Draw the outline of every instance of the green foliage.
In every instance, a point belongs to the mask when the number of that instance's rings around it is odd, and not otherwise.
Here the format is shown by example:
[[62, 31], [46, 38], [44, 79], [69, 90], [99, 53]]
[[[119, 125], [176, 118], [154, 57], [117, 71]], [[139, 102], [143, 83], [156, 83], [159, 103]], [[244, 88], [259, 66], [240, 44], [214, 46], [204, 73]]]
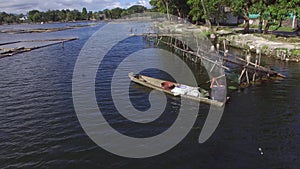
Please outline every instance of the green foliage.
[[124, 16], [137, 13], [142, 13], [148, 10], [147, 9], [147, 8], [143, 6], [139, 5], [136, 5], [132, 6], [127, 9], [123, 9], [118, 7], [116, 8], [110, 9], [112, 10], [106, 9], [101, 12], [105, 15], [106, 20], [107, 19], [118, 19]]
[[110, 10], [109, 9], [105, 9], [104, 11], [103, 9], [103, 12], [105, 16], [106, 19], [112, 19], [112, 15]]
[[237, 16], [242, 15], [245, 21], [244, 29], [244, 33], [249, 33], [250, 24], [249, 23], [250, 18], [249, 17], [249, 13], [251, 9], [255, 6], [255, 4], [259, 3], [260, 0], [233, 0], [230, 2], [230, 6], [233, 11], [233, 13]]
[[42, 22], [48, 22], [67, 21], [77, 21], [82, 19], [81, 14], [82, 13], [77, 10], [73, 10], [71, 11], [67, 9], [68, 10], [49, 10], [45, 12], [41, 12], [37, 10], [32, 10], [28, 12], [28, 18], [29, 22], [37, 23]]
[[225, 7], [229, 5], [229, 0], [188, 0], [187, 3], [188, 4], [190, 8], [190, 12], [189, 13], [191, 17], [192, 15], [192, 20], [196, 22], [196, 24], [201, 20], [203, 20], [204, 19], [207, 26], [212, 30], [211, 23], [211, 21], [215, 21], [218, 27], [222, 18], [224, 18], [225, 14], [223, 10], [224, 8]]
[[87, 9], [84, 7], [82, 10], [81, 15], [81, 19], [84, 20], [88, 20], [88, 16]]
[[[75, 9], [76, 10], [68, 10], [70, 9], [62, 10], [49, 10], [45, 12], [44, 12], [37, 10], [32, 10], [27, 13], [27, 22], [33, 23], [48, 22], [56, 22], [60, 21], [61, 22], [70, 21], [89, 20], [93, 19], [94, 20], [113, 19], [117, 19], [128, 14], [141, 13], [145, 12], [147, 9], [146, 7], [139, 5], [135, 5], [127, 9], [115, 8], [110, 10], [106, 9], [102, 11], [97, 12], [89, 11], [89, 13], [85, 7], [83, 7], [81, 12]], [[0, 12], [0, 24], [4, 24], [19, 23], [24, 21], [19, 19], [25, 15], [21, 14], [19, 15], [13, 14], [8, 14], [4, 12]]]
[[189, 15], [190, 9], [189, 4], [188, 6], [187, 0], [150, 0], [149, 4], [153, 7], [152, 10], [154, 12], [158, 12], [167, 13], [178, 16], [182, 18], [188, 17], [186, 16]]
[[188, 0], [187, 3], [189, 5], [191, 9], [189, 13], [192, 17], [192, 20], [197, 22], [198, 21], [201, 19], [204, 14], [203, 8], [200, 8], [201, 5], [199, 0]]
[[123, 11], [123, 9], [122, 9], [118, 7], [111, 10], [111, 17], [112, 19], [116, 19], [121, 18], [121, 15]]
[[[18, 16], [16, 15], [10, 14], [4, 13], [6, 12], [1, 12], [0, 15], [0, 25], [4, 23], [8, 24], [15, 23], [19, 23], [22, 21], [20, 21]], [[22, 17], [22, 15], [18, 15], [21, 17]]]
[[89, 20], [93, 18], [93, 12], [91, 11], [89, 11], [88, 16], [87, 20], [88, 19]]
[[67, 14], [65, 13], [68, 13], [64, 10], [61, 10], [63, 11], [59, 11], [57, 14], [59, 22], [60, 21], [65, 21], [66, 19]]
[[270, 29], [271, 30], [283, 31], [288, 32], [294, 32], [293, 28], [289, 27], [279, 27], [278, 29], [278, 26], [271, 26]]
[[264, 45], [263, 47], [262, 45], [262, 51], [267, 51], [268, 50], [268, 46]]
[[213, 33], [209, 31], [203, 31], [203, 33], [202, 31], [203, 35], [207, 36], [205, 37], [211, 37], [209, 36]]
[[[252, 13], [256, 13], [260, 14], [260, 20], [267, 20], [267, 23], [264, 30], [264, 33], [268, 33], [268, 30], [277, 29], [281, 28], [281, 24], [284, 19], [288, 19], [291, 13], [292, 13], [296, 14], [299, 9], [300, 4], [300, 0], [257, 0], [250, 9], [251, 14]], [[273, 25], [277, 25], [275, 29]]]
[[[59, 16], [58, 15], [59, 11], [55, 10], [48, 10], [44, 15], [45, 19], [44, 17], [44, 21], [56, 21], [54, 22], [59, 21]], [[41, 12], [40, 14], [42, 15]]]
[[81, 12], [79, 12], [79, 11], [75, 9], [76, 10], [73, 10], [67, 13], [67, 15], [66, 20], [69, 21], [76, 21], [81, 20]]
[[126, 10], [123, 11], [125, 11], [129, 14], [140, 13], [142, 13], [146, 11], [147, 9], [147, 8], [141, 5], [136, 5], [132, 6]]
[[291, 51], [291, 55], [294, 56], [300, 56], [300, 49], [292, 49]]
[[28, 17], [29, 21], [36, 23], [37, 22], [41, 20], [41, 16], [40, 11], [36, 10], [32, 10], [28, 12]]
[[129, 15], [129, 14], [128, 10], [124, 10], [123, 12], [122, 10], [121, 17], [123, 17]]

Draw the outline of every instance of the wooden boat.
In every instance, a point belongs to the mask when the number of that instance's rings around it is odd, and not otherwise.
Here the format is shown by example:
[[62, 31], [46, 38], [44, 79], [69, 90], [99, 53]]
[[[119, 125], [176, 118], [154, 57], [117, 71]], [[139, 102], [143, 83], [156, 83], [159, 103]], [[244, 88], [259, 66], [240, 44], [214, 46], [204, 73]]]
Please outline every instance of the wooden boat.
[[208, 104], [213, 105], [220, 107], [221, 107], [225, 104], [223, 102], [216, 100], [210, 99], [207, 91], [198, 87], [194, 87], [181, 84], [163, 80], [146, 76], [145, 75], [135, 74], [131, 72], [131, 73], [127, 74], [132, 81], [144, 86], [160, 91], [161, 91], [174, 96], [179, 96], [193, 100]]

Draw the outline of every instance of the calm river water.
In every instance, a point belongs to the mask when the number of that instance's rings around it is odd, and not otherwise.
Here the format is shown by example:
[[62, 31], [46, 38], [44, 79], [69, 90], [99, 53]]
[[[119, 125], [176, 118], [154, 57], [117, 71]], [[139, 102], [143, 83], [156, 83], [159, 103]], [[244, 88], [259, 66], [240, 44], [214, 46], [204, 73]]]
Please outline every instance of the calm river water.
[[[63, 50], [60, 45], [56, 45], [9, 57], [0, 59], [0, 168], [131, 168], [143, 168], [148, 169], [157, 168], [166, 169], [223, 168], [238, 168], [247, 169], [260, 168], [264, 169], [279, 168], [291, 169], [298, 168], [300, 164], [300, 63], [286, 63], [267, 58], [263, 60], [269, 66], [287, 76], [285, 80], [265, 82], [261, 85], [238, 91], [230, 91], [231, 101], [227, 104], [220, 124], [211, 138], [203, 144], [198, 144], [198, 137], [208, 111], [208, 106], [201, 106], [196, 123], [185, 139], [171, 150], [157, 156], [144, 159], [131, 159], [114, 155], [97, 146], [84, 132], [78, 120], [74, 109], [72, 95], [72, 81], [73, 71], [79, 52], [89, 37], [105, 24], [100, 24], [93, 26], [57, 32], [38, 34], [0, 34], [0, 43], [11, 41], [66, 37], [79, 37], [79, 40], [66, 43]], [[148, 137], [162, 132], [172, 124], [177, 117], [178, 99], [170, 97], [169, 99], [173, 107], [153, 125], [148, 125], [137, 126], [129, 124], [124, 119], [112, 116], [109, 121], [117, 126], [119, 131], [134, 137]], [[112, 60], [105, 60], [106, 67], [114, 66], [118, 59], [122, 59], [124, 53], [139, 49], [146, 49], [152, 47], [139, 37], [130, 37], [116, 46], [118, 52], [110, 52]], [[143, 110], [150, 106], [147, 101], [139, 101], [140, 97], [137, 93], [146, 96], [149, 90], [143, 87], [132, 84], [133, 100], [136, 96], [137, 108]], [[109, 106], [109, 97], [105, 98], [105, 94], [96, 85], [97, 102], [109, 113], [113, 110]], [[65, 24], [58, 24], [54, 25], [17, 25], [21, 28], [52, 27], [66, 26]], [[99, 70], [96, 79], [96, 84], [104, 83], [107, 77]], [[196, 75], [200, 75], [204, 72], [200, 66], [188, 63]], [[149, 69], [144, 73], [171, 78], [158, 71]], [[205, 82], [206, 78], [198, 78], [198, 83]], [[5, 26], [0, 29], [11, 29], [16, 26]], [[153, 55], [158, 58], [164, 54], [158, 52]], [[132, 44], [135, 48], [130, 48], [127, 44]], [[107, 37], [98, 37], [104, 41]], [[108, 76], [112, 73], [108, 70]], [[147, 100], [147, 96], [141, 99]]]

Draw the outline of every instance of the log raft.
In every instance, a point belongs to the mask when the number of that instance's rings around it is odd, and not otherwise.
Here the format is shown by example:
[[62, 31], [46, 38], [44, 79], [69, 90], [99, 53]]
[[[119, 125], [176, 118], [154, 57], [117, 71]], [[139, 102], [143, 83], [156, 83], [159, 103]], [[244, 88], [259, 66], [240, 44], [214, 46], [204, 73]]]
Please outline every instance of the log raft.
[[[73, 40], [77, 40], [80, 38], [62, 38], [60, 39], [55, 39], [37, 40], [31, 40], [21, 41], [11, 42], [0, 44], [0, 48], [3, 51], [1, 52], [0, 53], [0, 59], [5, 57], [9, 57], [18, 54], [31, 51], [33, 50], [42, 48], [58, 44], [64, 44], [64, 42], [75, 41]], [[1, 48], [2, 47], [1, 46], [10, 44], [23, 43], [27, 43], [25, 42], [29, 43], [36, 42], [54, 42], [52, 43], [39, 46], [30, 47], [26, 47], [8, 48], [10, 49], [5, 48]]]

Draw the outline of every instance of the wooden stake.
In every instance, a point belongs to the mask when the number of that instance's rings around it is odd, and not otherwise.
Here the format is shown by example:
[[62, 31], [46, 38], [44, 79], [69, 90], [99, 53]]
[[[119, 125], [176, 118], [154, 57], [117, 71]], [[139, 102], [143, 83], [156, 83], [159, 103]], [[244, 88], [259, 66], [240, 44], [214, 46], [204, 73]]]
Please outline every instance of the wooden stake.
[[246, 78], [248, 85], [250, 83], [249, 78], [248, 71], [246, 69]]
[[253, 79], [252, 77], [253, 83], [255, 83], [256, 71], [253, 75]]
[[211, 73], [213, 71], [217, 63], [217, 60], [216, 60], [210, 71]]
[[239, 85], [241, 82], [241, 77], [242, 79], [244, 72], [245, 74], [246, 68], [244, 68], [241, 73], [239, 78], [238, 79]]

